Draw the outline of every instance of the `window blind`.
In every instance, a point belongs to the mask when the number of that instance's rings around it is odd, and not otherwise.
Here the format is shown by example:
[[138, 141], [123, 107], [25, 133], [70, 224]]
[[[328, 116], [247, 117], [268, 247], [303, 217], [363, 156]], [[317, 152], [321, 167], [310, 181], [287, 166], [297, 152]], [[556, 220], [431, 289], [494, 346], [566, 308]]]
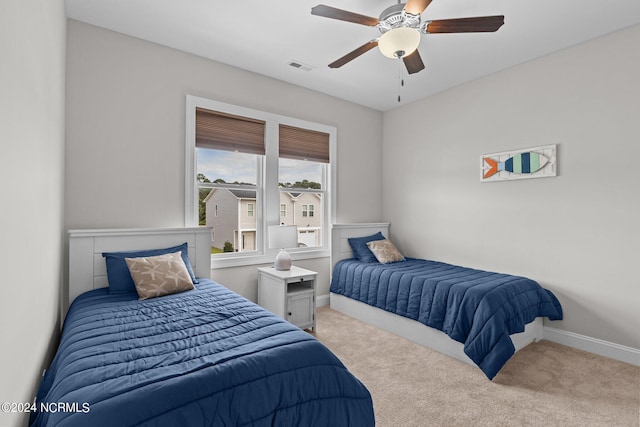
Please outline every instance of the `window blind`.
[[300, 160], [306, 160], [325, 163], [329, 163], [329, 141], [330, 135], [322, 132], [280, 124], [279, 127], [279, 156], [285, 158]]
[[229, 151], [234, 151], [251, 154], [265, 155], [265, 122], [260, 120], [218, 112], [197, 107], [196, 112], [196, 147]]

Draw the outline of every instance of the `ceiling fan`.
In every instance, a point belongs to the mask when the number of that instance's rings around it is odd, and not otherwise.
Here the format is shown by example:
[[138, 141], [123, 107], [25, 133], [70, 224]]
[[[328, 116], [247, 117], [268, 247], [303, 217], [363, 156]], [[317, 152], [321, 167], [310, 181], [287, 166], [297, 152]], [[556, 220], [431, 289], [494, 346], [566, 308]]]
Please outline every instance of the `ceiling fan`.
[[445, 33], [496, 32], [504, 23], [504, 15], [437, 20], [421, 22], [421, 15], [432, 0], [409, 0], [405, 3], [399, 3], [389, 7], [381, 13], [379, 18], [367, 16], [321, 4], [312, 8], [311, 13], [315, 15], [375, 27], [381, 32], [381, 36], [368, 42], [330, 64], [329, 68], [338, 68], [344, 65], [377, 46], [384, 55], [390, 58], [402, 59], [409, 74], [417, 73], [425, 68], [424, 64], [417, 49], [422, 34]]

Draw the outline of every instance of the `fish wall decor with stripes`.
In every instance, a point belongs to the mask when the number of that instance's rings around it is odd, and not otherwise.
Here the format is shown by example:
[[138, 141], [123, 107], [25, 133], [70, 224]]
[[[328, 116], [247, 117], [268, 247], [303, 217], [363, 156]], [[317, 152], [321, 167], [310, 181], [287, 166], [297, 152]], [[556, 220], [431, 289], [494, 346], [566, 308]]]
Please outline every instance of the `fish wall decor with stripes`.
[[480, 169], [481, 174], [480, 178], [482, 182], [502, 181], [516, 179], [524, 179], [556, 176], [556, 144], [505, 152], [481, 155], [480, 160], [481, 164]]

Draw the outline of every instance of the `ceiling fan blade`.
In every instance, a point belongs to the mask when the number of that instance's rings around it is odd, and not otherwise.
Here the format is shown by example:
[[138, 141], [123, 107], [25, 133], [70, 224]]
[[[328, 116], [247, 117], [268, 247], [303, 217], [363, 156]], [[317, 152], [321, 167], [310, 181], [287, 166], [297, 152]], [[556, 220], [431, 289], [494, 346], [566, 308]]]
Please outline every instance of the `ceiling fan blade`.
[[436, 20], [429, 22], [425, 30], [426, 33], [455, 33], [478, 32], [496, 32], [504, 23], [504, 16], [501, 15], [497, 16], [476, 17], [466, 18], [450, 19], [440, 20]]
[[365, 53], [378, 45], [378, 40], [373, 40], [368, 42], [356, 49], [344, 56], [330, 64], [329, 65], [330, 68], [338, 68], [342, 66]]
[[321, 4], [316, 6], [311, 9], [311, 14], [324, 17], [345, 21], [370, 26], [376, 26], [380, 21], [376, 18], [347, 11], [324, 5]]
[[406, 12], [414, 15], [418, 15], [422, 14], [427, 7], [431, 2], [433, 0], [408, 0], [404, 8]]
[[418, 50], [416, 49], [413, 53], [402, 58], [406, 68], [409, 74], [413, 74], [418, 72], [424, 69], [425, 67]]

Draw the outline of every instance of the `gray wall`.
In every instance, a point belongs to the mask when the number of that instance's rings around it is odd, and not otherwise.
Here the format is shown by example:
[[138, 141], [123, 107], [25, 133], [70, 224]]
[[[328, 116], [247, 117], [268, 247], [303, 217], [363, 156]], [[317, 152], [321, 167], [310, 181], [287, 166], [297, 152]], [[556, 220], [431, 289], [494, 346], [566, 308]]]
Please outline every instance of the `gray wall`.
[[[184, 176], [185, 98], [188, 94], [334, 126], [338, 132], [338, 152], [337, 221], [379, 221], [382, 215], [380, 170], [382, 163], [382, 113], [325, 95], [158, 45], [71, 20], [68, 24], [67, 67], [67, 116], [66, 227], [73, 228], [144, 227], [184, 226]], [[253, 269], [240, 268], [219, 273], [234, 278], [231, 288], [254, 300], [257, 295], [257, 279]], [[318, 294], [328, 294], [328, 276], [329, 262], [326, 258], [320, 267], [314, 260], [296, 262], [299, 266], [326, 270]]]
[[[548, 326], [640, 349], [640, 283], [636, 271], [640, 233], [640, 205], [638, 167], [640, 144], [638, 140], [640, 55], [640, 25], [624, 30], [449, 90], [384, 114], [383, 167], [383, 217], [391, 222], [391, 236], [406, 254], [532, 277], [559, 296], [566, 315], [563, 321], [547, 322]], [[479, 182], [480, 154], [558, 143], [558, 177], [490, 183]]]
[[[0, 353], [0, 402], [30, 402], [34, 398], [42, 369], [48, 366], [52, 352], [57, 344], [59, 305], [63, 260], [63, 209], [65, 38], [66, 20], [63, 0], [42, 1], [32, 0], [3, 0], [0, 9], [0, 170], [2, 189], [0, 220], [3, 228], [0, 240], [0, 270], [2, 274], [2, 296], [0, 300], [0, 331], [2, 343]], [[0, 426], [26, 425], [28, 414], [0, 413]]]

